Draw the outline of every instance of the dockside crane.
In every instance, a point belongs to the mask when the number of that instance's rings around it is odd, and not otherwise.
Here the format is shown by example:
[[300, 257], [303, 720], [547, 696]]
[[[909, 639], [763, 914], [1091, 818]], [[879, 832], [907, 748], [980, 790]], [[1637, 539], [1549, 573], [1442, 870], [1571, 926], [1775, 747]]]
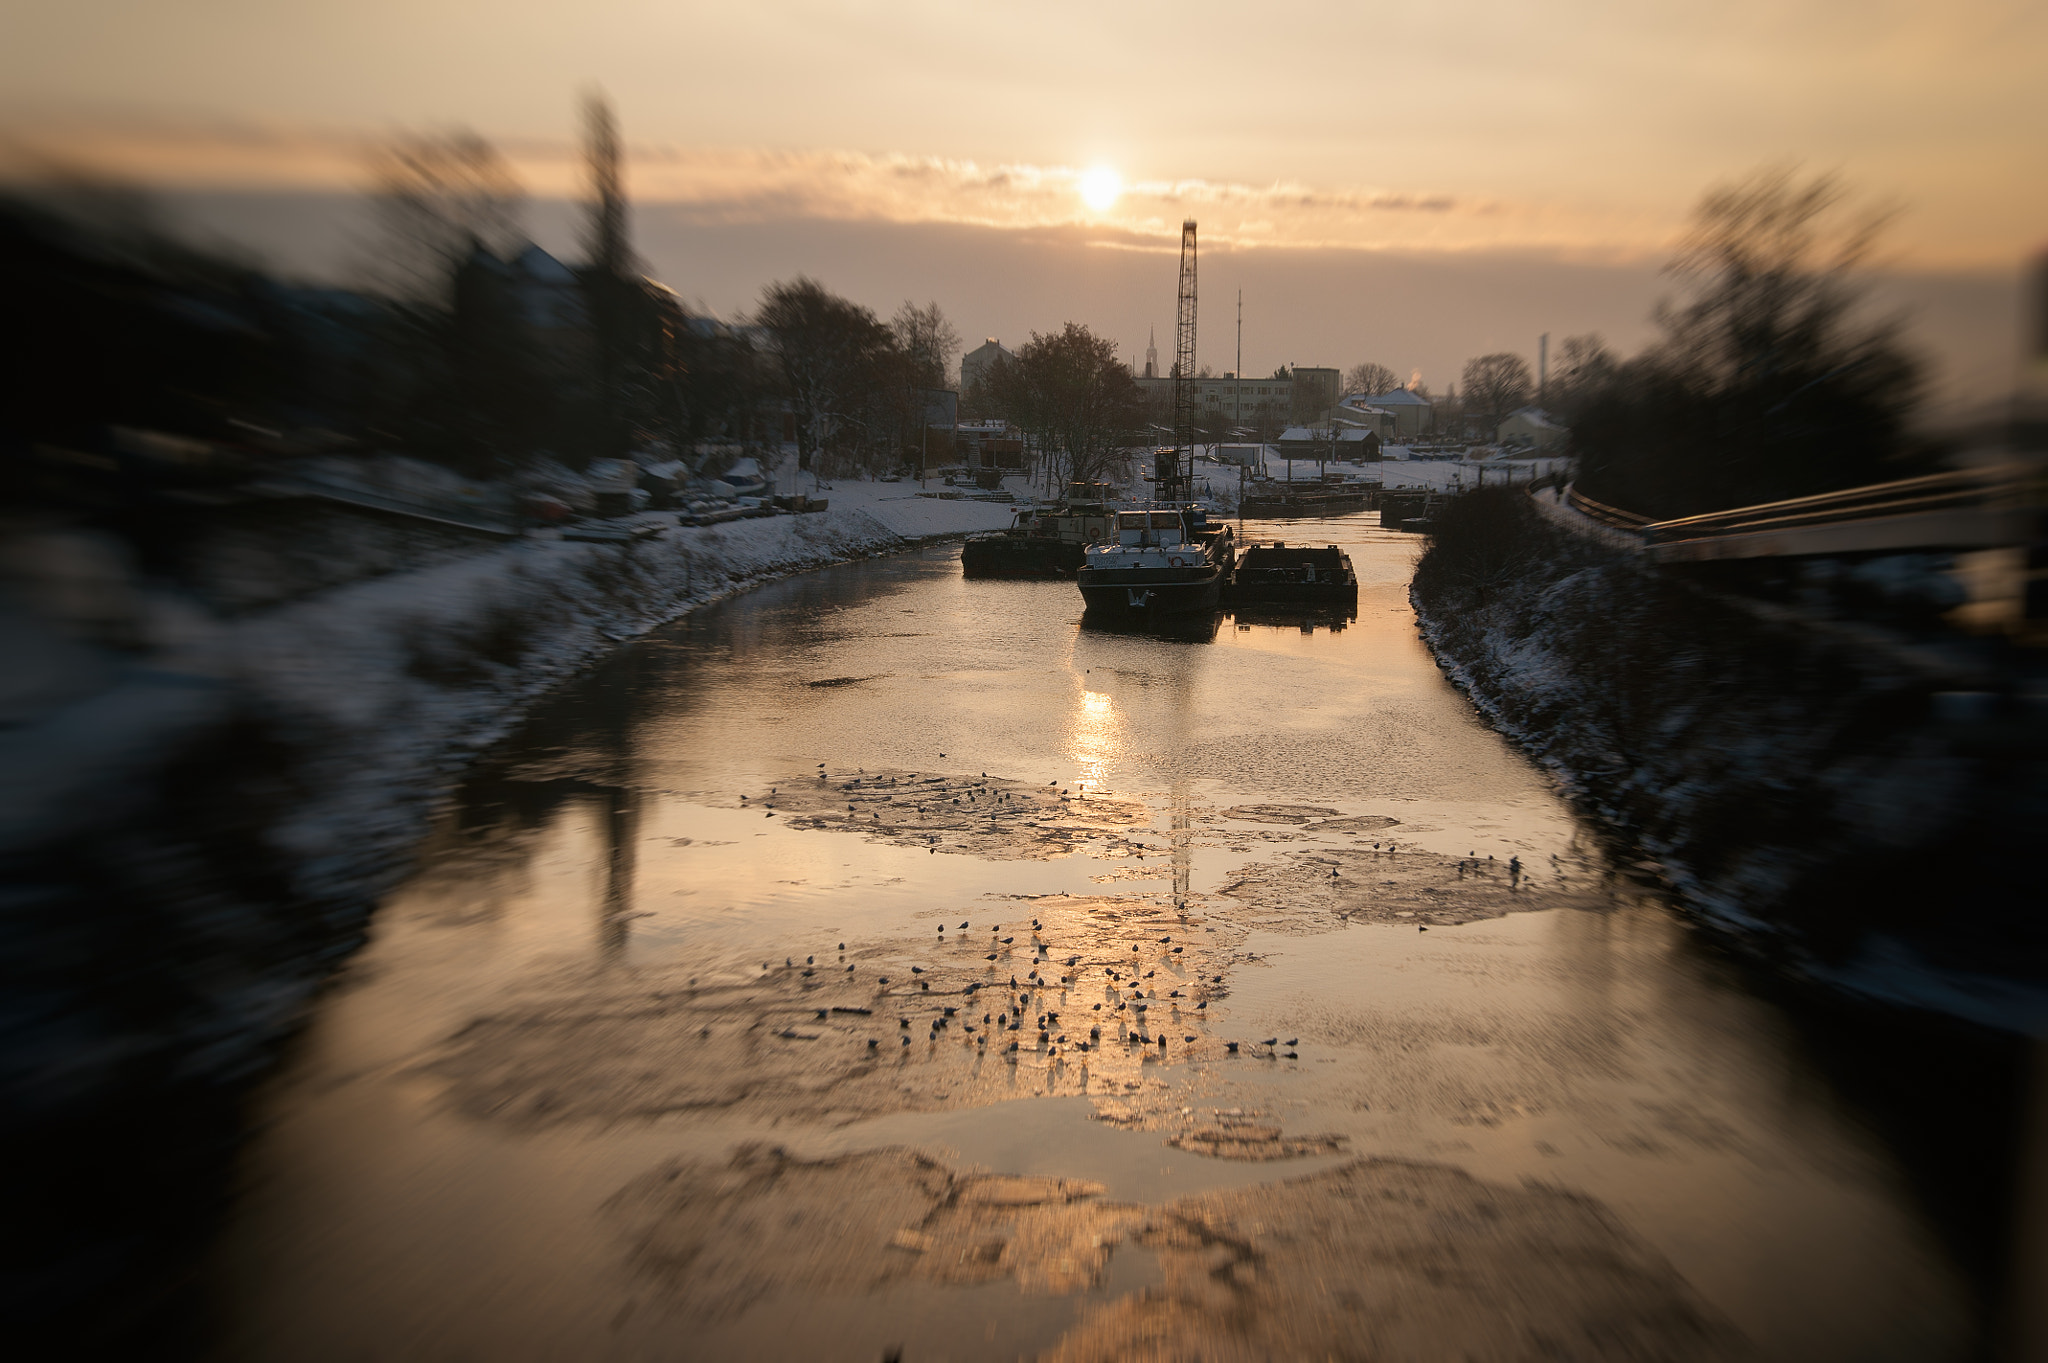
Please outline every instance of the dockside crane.
[[1173, 396], [1173, 450], [1155, 453], [1155, 495], [1160, 501], [1183, 503], [1191, 496], [1192, 451], [1195, 443], [1197, 395], [1196, 354], [1197, 282], [1197, 223], [1192, 218], [1183, 222], [1179, 278]]

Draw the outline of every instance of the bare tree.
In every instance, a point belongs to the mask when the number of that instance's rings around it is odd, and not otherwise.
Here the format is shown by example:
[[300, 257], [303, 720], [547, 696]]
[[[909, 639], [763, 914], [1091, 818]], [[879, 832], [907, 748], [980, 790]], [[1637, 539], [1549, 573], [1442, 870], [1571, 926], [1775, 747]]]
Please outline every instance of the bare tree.
[[1143, 403], [1137, 384], [1113, 340], [1095, 335], [1085, 325], [1069, 322], [1060, 331], [1045, 335], [1034, 332], [1012, 362], [1000, 359], [990, 367], [986, 384], [995, 410], [1033, 435], [1067, 481], [1094, 481], [1106, 474], [1143, 423]]
[[876, 393], [883, 388], [903, 388], [895, 361], [901, 356], [894, 334], [868, 309], [831, 293], [816, 281], [803, 276], [768, 286], [754, 321], [770, 338], [795, 416], [799, 469], [810, 470], [819, 453], [842, 443], [867, 443], [874, 438]]
[[1500, 352], [1467, 360], [1462, 372], [1463, 400], [1466, 413], [1473, 420], [1490, 430], [1508, 415], [1531, 400], [1534, 385], [1529, 366], [1523, 358], [1512, 353]]
[[1613, 377], [1619, 362], [1596, 332], [1565, 337], [1560, 344], [1559, 360], [1550, 377], [1545, 403], [1570, 421], [1575, 410], [1584, 399]]
[[1890, 213], [1854, 204], [1837, 181], [1824, 175], [1801, 183], [1789, 169], [1774, 169], [1707, 193], [1671, 270], [1688, 295], [1657, 310], [1664, 337], [1582, 400], [1572, 426], [1581, 459], [1580, 483], [1592, 495], [1647, 515], [1677, 516], [1816, 493], [1905, 475], [1926, 467], [1930, 451], [1909, 427], [1920, 392], [1920, 366], [1899, 341], [1896, 321], [1861, 317], [1861, 272]]
[[954, 355], [962, 348], [962, 338], [934, 301], [921, 308], [906, 299], [889, 323], [899, 348], [906, 357], [916, 386], [927, 389], [946, 389]]
[[1400, 386], [1399, 376], [1391, 368], [1377, 363], [1365, 362], [1354, 366], [1345, 373], [1344, 384], [1346, 393], [1362, 393], [1372, 396], [1386, 393]]
[[510, 169], [491, 144], [473, 132], [458, 129], [439, 133], [402, 135], [378, 148], [372, 156], [373, 198], [381, 229], [370, 271], [381, 289], [404, 300], [441, 307], [451, 306], [453, 281], [457, 268], [478, 248], [508, 256], [522, 239], [523, 192]]

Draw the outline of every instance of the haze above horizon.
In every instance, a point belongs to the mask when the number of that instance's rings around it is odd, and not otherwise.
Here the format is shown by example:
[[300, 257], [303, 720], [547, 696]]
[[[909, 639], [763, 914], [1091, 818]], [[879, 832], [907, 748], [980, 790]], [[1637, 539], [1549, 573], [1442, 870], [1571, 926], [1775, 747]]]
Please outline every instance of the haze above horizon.
[[[1171, 252], [1187, 215], [1218, 252], [1527, 257], [1638, 273], [1662, 260], [1703, 190], [1765, 166], [1800, 163], [1903, 210], [1887, 241], [1890, 264], [1917, 274], [2010, 275], [2045, 236], [2048, 184], [2037, 172], [2048, 113], [2048, 10], [2017, 0], [1933, 4], [1739, 0], [1715, 7], [1456, 0], [1432, 7], [1311, 3], [1272, 15], [1211, 3], [1110, 7], [1058, 1], [1000, 12], [917, 1], [719, 6], [604, 0], [574, 7], [510, 0], [487, 7], [436, 0], [271, 6], [244, 0], [196, 0], [173, 8], [127, 0], [36, 0], [11, 7], [0, 52], [0, 127], [17, 168], [40, 161], [99, 170], [169, 191], [344, 191], [364, 184], [364, 148], [395, 130], [467, 125], [498, 144], [539, 199], [578, 191], [575, 98], [593, 84], [608, 92], [627, 135], [629, 190], [644, 212], [705, 239], [753, 223], [818, 235], [832, 224], [969, 228], [1103, 249]], [[961, 317], [968, 333], [1052, 324], [1020, 301], [990, 318]], [[681, 289], [724, 299], [742, 280], [681, 278]], [[1144, 319], [1112, 319], [1128, 349]]]

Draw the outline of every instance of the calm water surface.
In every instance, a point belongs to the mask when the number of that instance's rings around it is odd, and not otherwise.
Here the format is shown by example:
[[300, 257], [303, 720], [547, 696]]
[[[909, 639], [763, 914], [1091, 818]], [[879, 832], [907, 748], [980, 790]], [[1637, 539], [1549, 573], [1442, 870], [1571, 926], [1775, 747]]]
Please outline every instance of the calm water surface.
[[[601, 1205], [629, 1179], [677, 1153], [716, 1158], [738, 1141], [767, 1137], [804, 1153], [915, 1143], [997, 1170], [1099, 1179], [1115, 1198], [1147, 1200], [1286, 1177], [1333, 1163], [1243, 1164], [1206, 1159], [1094, 1120], [1092, 1099], [1073, 1093], [828, 1127], [703, 1115], [525, 1130], [450, 1111], [419, 1058], [529, 985], [566, 969], [689, 965], [713, 974], [870, 932], [928, 931], [934, 915], [987, 916], [987, 895], [1171, 891], [1174, 812], [1195, 817], [1181, 860], [1186, 893], [1209, 894], [1257, 856], [1219, 845], [1220, 810], [1276, 801], [1394, 817], [1403, 846], [1523, 862], [1604, 885], [1597, 909], [1531, 912], [1420, 933], [1389, 923], [1252, 939], [1217, 1016], [1239, 1035], [1301, 1035], [1302, 1065], [1182, 1074], [1190, 1094], [1261, 1103], [1296, 1129], [1344, 1133], [1354, 1152], [1454, 1164], [1488, 1181], [1538, 1180], [1591, 1195], [1665, 1256], [1770, 1358], [1937, 1358], [1967, 1354], [1976, 1328], [1971, 1293], [1915, 1207], [1900, 1168], [1808, 1060], [1788, 1019], [1699, 946], [1651, 887], [1608, 874], [1602, 851], [1533, 767], [1477, 721], [1419, 644], [1405, 590], [1416, 543], [1355, 518], [1265, 531], [1348, 547], [1363, 581], [1357, 618], [1341, 628], [1232, 620], [1178, 640], [1084, 630], [1072, 584], [963, 582], [956, 547], [826, 569], [744, 594], [647, 638], [549, 704], [468, 782], [263, 1102], [238, 1212], [217, 1260], [227, 1358], [878, 1357], [878, 1342], [906, 1342], [906, 1355], [1007, 1356], [1049, 1345], [1088, 1303], [1145, 1285], [1144, 1255], [1123, 1255], [1104, 1287], [1074, 1299], [1023, 1298], [1011, 1284], [760, 1313], [687, 1341], [637, 1320]], [[1150, 857], [979, 858], [797, 829], [732, 802], [789, 783], [824, 761], [834, 770], [968, 772], [1144, 799], [1155, 810]]]

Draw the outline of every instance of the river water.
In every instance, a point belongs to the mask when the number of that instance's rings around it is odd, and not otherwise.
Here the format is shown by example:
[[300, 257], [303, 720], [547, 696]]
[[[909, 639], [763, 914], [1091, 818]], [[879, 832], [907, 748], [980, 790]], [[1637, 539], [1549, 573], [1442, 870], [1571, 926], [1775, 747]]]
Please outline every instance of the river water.
[[[1172, 639], [1083, 628], [1072, 584], [963, 582], [955, 546], [834, 567], [755, 589], [655, 633], [552, 700], [473, 771], [276, 1079], [261, 1094], [234, 1215], [213, 1262], [221, 1357], [319, 1359], [1031, 1356], [1061, 1346], [1080, 1321], [1169, 1291], [1175, 1251], [1134, 1232], [1094, 1232], [1095, 1272], [961, 1278], [907, 1240], [869, 1245], [822, 1215], [800, 1271], [763, 1225], [809, 1196], [781, 1185], [745, 1216], [648, 1189], [717, 1180], [737, 1149], [825, 1162], [912, 1146], [950, 1169], [1097, 1183], [1102, 1202], [1154, 1208], [1202, 1194], [1245, 1198], [1373, 1156], [1404, 1177], [1457, 1178], [1529, 1203], [1531, 1257], [1567, 1203], [1715, 1326], [1707, 1354], [1920, 1359], [1969, 1356], [1982, 1319], [1972, 1288], [1922, 1214], [1899, 1162], [1810, 1058], [1792, 1018], [1748, 988], [1443, 680], [1417, 636], [1405, 589], [1417, 542], [1352, 518], [1262, 530], [1347, 547], [1363, 583], [1355, 621], [1233, 620]], [[1062, 1013], [1042, 1046], [979, 1012], [1041, 1013], [1056, 991]], [[1513, 1291], [1430, 1281], [1483, 1311]], [[1121, 1019], [1088, 1050], [1073, 1019]], [[1257, 1123], [1256, 1147], [1201, 1142]]]

